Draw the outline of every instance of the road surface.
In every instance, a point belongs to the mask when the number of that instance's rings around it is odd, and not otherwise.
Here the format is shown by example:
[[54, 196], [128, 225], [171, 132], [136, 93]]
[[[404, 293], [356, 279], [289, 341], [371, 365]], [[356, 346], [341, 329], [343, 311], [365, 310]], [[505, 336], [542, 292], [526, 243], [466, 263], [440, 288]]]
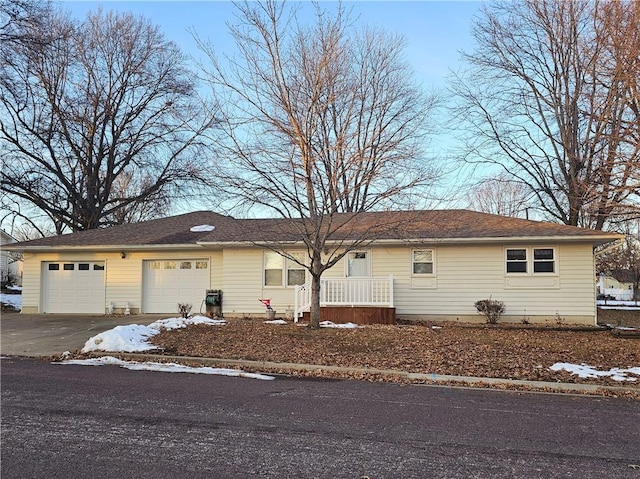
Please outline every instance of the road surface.
[[45, 361], [22, 358], [4, 358], [0, 361], [2, 386], [1, 478], [253, 478], [581, 478], [640, 478], [640, 402], [621, 399], [371, 383], [352, 381], [309, 380], [278, 377], [273, 381], [186, 374], [131, 371], [113, 366], [90, 367], [51, 364]]

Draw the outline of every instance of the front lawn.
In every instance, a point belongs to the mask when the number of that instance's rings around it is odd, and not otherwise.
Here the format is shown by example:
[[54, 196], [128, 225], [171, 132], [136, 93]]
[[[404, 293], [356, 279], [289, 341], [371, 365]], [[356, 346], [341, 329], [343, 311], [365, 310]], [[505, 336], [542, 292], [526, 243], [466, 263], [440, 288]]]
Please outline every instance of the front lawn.
[[422, 373], [547, 381], [580, 382], [592, 384], [633, 386], [639, 388], [640, 376], [628, 375], [638, 380], [619, 382], [607, 377], [592, 379], [581, 379], [565, 371], [555, 372], [548, 369], [556, 363], [586, 364], [599, 370], [638, 368], [640, 364], [640, 339], [619, 338], [606, 331], [563, 331], [528, 328], [503, 329], [499, 327], [483, 326], [468, 327], [452, 324], [443, 324], [440, 328], [427, 325], [369, 326], [356, 329], [323, 329], [315, 331], [290, 323], [283, 325], [265, 324], [259, 319], [231, 319], [224, 327], [196, 326], [163, 332], [151, 339], [152, 343], [172, 355], [296, 363], [394, 370]]

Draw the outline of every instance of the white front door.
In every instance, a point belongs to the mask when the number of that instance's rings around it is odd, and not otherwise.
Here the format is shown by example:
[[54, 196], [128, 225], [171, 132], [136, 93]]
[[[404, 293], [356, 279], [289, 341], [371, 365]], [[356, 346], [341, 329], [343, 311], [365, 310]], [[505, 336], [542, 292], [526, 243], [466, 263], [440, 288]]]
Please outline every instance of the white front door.
[[365, 251], [355, 251], [348, 253], [347, 258], [347, 266], [346, 277], [370, 277], [370, 268], [369, 253]]

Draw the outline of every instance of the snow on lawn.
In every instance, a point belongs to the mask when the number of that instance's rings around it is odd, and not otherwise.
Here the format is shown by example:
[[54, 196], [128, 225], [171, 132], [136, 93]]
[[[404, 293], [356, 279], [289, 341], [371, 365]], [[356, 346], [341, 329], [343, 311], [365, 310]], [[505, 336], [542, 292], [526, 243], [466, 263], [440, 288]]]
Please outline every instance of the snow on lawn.
[[264, 380], [274, 380], [275, 377], [256, 373], [250, 373], [238, 370], [222, 368], [202, 367], [191, 367], [174, 363], [124, 361], [111, 356], [102, 356], [104, 357], [82, 360], [66, 360], [52, 364], [73, 365], [86, 365], [90, 366], [117, 365], [126, 369], [138, 371], [142, 370], [151, 371], [177, 373], [187, 373], [198, 374], [219, 375], [257, 379]]
[[21, 310], [22, 306], [22, 294], [10, 294], [0, 293], [0, 302], [5, 303], [3, 304], [9, 305], [18, 310]]
[[618, 381], [628, 381], [635, 382], [639, 378], [633, 377], [629, 377], [626, 375], [631, 374], [640, 376], [640, 367], [632, 367], [627, 369], [617, 368], [612, 368], [607, 371], [598, 370], [585, 364], [578, 365], [570, 363], [563, 363], [559, 362], [554, 364], [549, 368], [553, 371], [566, 371], [581, 378], [590, 378], [611, 377], [611, 379]]
[[276, 324], [280, 325], [287, 324], [286, 320], [278, 319], [276, 320], [270, 320], [264, 321], [264, 324]]
[[640, 310], [640, 304], [634, 301], [610, 300], [597, 300], [597, 307], [603, 309], [628, 310]]
[[354, 323], [348, 322], [350, 323], [338, 324], [334, 323], [330, 321], [323, 321], [319, 323], [321, 327], [330, 328], [352, 329], [359, 328], [360, 326]]
[[128, 325], [121, 325], [92, 337], [87, 341], [81, 351], [84, 353], [94, 351], [105, 351], [138, 352], [158, 349], [157, 347], [149, 343], [148, 340], [157, 334], [163, 329], [167, 330], [183, 328], [189, 325], [196, 324], [223, 325], [227, 322], [223, 320], [216, 320], [202, 316], [195, 316], [190, 318], [169, 318], [156, 321], [146, 326], [136, 324]]

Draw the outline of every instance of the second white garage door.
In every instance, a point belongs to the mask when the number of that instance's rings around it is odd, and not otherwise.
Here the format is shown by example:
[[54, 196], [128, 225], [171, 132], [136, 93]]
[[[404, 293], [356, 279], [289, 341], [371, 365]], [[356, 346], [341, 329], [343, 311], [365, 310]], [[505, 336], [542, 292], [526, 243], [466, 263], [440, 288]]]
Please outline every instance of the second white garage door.
[[192, 313], [198, 313], [203, 300], [205, 299], [206, 291], [210, 286], [210, 265], [208, 259], [182, 259], [178, 260], [151, 260], [143, 262], [143, 300], [142, 307], [144, 313], [170, 313], [178, 315], [178, 303], [188, 303], [193, 305]]

